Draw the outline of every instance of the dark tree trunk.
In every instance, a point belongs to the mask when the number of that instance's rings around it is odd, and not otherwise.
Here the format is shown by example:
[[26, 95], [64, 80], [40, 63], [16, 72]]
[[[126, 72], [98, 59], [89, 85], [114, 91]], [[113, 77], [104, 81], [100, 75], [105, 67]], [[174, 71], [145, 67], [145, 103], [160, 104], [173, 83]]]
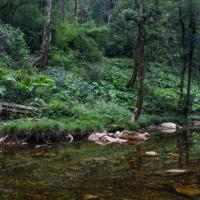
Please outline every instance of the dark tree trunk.
[[131, 78], [128, 82], [127, 84], [127, 88], [131, 88], [134, 87], [135, 83], [137, 79], [138, 71], [138, 65], [137, 67], [135, 63], [134, 66], [133, 72]]
[[49, 47], [51, 39], [51, 21], [52, 5], [52, 0], [47, 0], [47, 14], [44, 26], [43, 39], [42, 43], [41, 54], [39, 58], [38, 58], [34, 64], [39, 67], [42, 68], [46, 67], [48, 60], [49, 51]]
[[[144, 97], [144, 88], [145, 70], [145, 45], [146, 37], [145, 24], [145, 20], [142, 20], [138, 22], [138, 38], [137, 45], [134, 56], [135, 64], [135, 69], [137, 69], [138, 86], [137, 93], [137, 97], [135, 110], [133, 114], [133, 120], [136, 121], [138, 120], [141, 114], [143, 105]], [[143, 13], [144, 15], [144, 0], [140, 0], [139, 8], [142, 15]]]
[[191, 102], [191, 78], [192, 74], [193, 60], [193, 56], [195, 48], [195, 44], [196, 30], [196, 22], [195, 18], [192, 7], [190, 10], [191, 13], [190, 14], [189, 31], [190, 35], [189, 44], [188, 63], [188, 74], [187, 91], [186, 100], [185, 102], [184, 115], [187, 117], [189, 113], [189, 110]]
[[183, 8], [179, 7], [179, 18], [181, 29], [182, 34], [181, 37], [182, 37], [181, 40], [183, 51], [182, 59], [183, 63], [180, 70], [180, 78], [179, 89], [180, 87], [179, 93], [180, 91], [179, 97], [178, 110], [179, 114], [181, 114], [183, 110], [184, 96], [184, 80], [187, 67], [188, 58], [187, 53], [186, 46], [185, 41], [186, 43], [186, 32], [185, 23], [183, 19], [182, 13], [182, 9]]
[[107, 22], [109, 25], [112, 20], [114, 5], [114, 0], [108, 0], [108, 18]]
[[[128, 82], [126, 86], [128, 88], [133, 88], [136, 82], [138, 74], [138, 68], [139, 66], [137, 65], [141, 65], [139, 63], [139, 61], [137, 61], [137, 57], [138, 59], [137, 55], [140, 51], [140, 34], [139, 36], [140, 32], [139, 34], [140, 30], [139, 30], [140, 28], [139, 27], [141, 22], [136, 24], [138, 24], [137, 42], [136, 47], [133, 53], [133, 57], [134, 61], [133, 71], [131, 77]], [[140, 3], [138, 0], [135, 0], [135, 8], [136, 10], [140, 10], [140, 12], [143, 12], [143, 10], [141, 10]], [[142, 2], [141, 2], [142, 4], [144, 3]]]

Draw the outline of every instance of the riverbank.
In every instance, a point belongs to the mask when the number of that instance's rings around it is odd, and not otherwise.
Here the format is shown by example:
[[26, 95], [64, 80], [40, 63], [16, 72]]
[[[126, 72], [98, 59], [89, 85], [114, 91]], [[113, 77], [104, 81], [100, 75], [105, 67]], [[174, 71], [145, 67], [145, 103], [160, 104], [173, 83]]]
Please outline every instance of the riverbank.
[[134, 122], [120, 123], [111, 123], [109, 124], [105, 119], [100, 117], [91, 119], [33, 119], [29, 118], [10, 121], [5, 122], [0, 125], [0, 133], [1, 137], [7, 136], [12, 139], [12, 138], [22, 140], [26, 139], [30, 142], [53, 142], [65, 140], [67, 135], [72, 135], [76, 139], [80, 139], [88, 137], [88, 135], [96, 131], [102, 131], [106, 130], [112, 132], [123, 130], [134, 131], [139, 131], [144, 130], [150, 125], [157, 125], [163, 122], [173, 122], [179, 124], [191, 123], [191, 122], [199, 119], [199, 116], [191, 116], [187, 121], [183, 118], [178, 117], [174, 116], [167, 116], [143, 115], [138, 122], [132, 123]]

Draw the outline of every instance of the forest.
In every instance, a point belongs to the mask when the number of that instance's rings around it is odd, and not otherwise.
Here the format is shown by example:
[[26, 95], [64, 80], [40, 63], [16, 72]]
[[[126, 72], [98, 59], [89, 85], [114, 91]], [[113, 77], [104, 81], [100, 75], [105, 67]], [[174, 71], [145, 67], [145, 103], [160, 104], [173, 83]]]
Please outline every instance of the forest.
[[106, 199], [117, 200], [180, 200], [197, 199], [200, 194], [199, 176], [200, 172], [199, 164], [200, 96], [200, 0], [0, 0], [0, 172], [0, 199], [20, 200], [24, 199], [39, 200], [51, 199], [88, 200], [102, 200]]
[[200, 10], [198, 1], [144, 0], [133, 1], [125, 0], [45, 0], [1, 0], [0, 6], [0, 97], [2, 101], [34, 107], [37, 111], [35, 116], [20, 116], [12, 113], [9, 117], [12, 122], [0, 127], [0, 132], [13, 132], [24, 133], [28, 131], [40, 133], [49, 132], [60, 133], [64, 131], [75, 133], [86, 133], [92, 130], [99, 130], [114, 126], [132, 130], [139, 127], [168, 120], [185, 120], [197, 115], [200, 110], [199, 76], [200, 70], [198, 62], [199, 44], [198, 20]]

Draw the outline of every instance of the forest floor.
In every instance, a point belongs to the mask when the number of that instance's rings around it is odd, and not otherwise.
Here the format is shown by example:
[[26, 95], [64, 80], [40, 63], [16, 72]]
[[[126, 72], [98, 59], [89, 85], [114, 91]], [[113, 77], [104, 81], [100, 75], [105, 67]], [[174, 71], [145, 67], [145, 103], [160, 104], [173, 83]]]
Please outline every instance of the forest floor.
[[[134, 108], [136, 97], [136, 88], [130, 89], [126, 88], [126, 84], [131, 76], [133, 63], [131, 59], [119, 59], [121, 58], [109, 59], [105, 58], [101, 63], [91, 64], [81, 62], [67, 68], [48, 67], [45, 71], [38, 71], [37, 69], [25, 70], [8, 70], [4, 72], [5, 83], [12, 85], [7, 89], [6, 100], [13, 103], [13, 92], [16, 97], [14, 103], [17, 103], [42, 109], [42, 114], [31, 118], [23, 117], [17, 120], [15, 116], [11, 116], [11, 120], [2, 123], [0, 127], [0, 134], [3, 136], [8, 135], [12, 137], [27, 138], [31, 138], [36, 141], [43, 139], [48, 140], [53, 140], [61, 138], [67, 134], [71, 134], [75, 137], [85, 136], [92, 132], [97, 131], [109, 130], [113, 131], [122, 130], [138, 130], [152, 124], [158, 124], [162, 122], [169, 122], [184, 123], [188, 120], [177, 116], [179, 73], [179, 67], [175, 66], [171, 67], [167, 65], [156, 63], [150, 63], [147, 69], [145, 87], [145, 100], [143, 109], [143, 113], [138, 122], [131, 122], [131, 116]], [[192, 95], [193, 105], [190, 112], [196, 113], [200, 108], [200, 93], [197, 79], [193, 79], [192, 86]], [[190, 116], [191, 120], [198, 120], [199, 116]]]

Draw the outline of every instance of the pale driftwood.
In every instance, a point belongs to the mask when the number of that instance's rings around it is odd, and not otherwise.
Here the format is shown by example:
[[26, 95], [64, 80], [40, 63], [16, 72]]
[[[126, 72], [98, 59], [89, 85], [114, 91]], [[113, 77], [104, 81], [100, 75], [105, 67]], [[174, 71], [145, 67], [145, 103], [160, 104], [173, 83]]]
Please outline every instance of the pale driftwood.
[[2, 102], [0, 100], [0, 114], [3, 113], [11, 113], [22, 114], [31, 115], [35, 113], [36, 113], [37, 110], [33, 108], [26, 106], [16, 104], [12, 103]]

